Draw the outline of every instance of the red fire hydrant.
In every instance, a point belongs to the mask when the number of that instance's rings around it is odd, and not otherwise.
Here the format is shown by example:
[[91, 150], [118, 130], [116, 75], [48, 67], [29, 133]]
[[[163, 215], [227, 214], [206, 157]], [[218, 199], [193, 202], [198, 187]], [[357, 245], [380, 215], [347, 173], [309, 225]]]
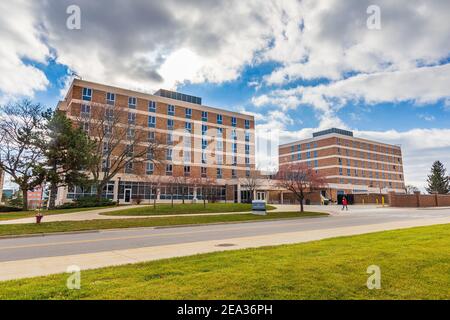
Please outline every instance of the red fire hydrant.
[[39, 224], [40, 224], [41, 220], [42, 220], [43, 216], [41, 212], [37, 212], [36, 217], [35, 215], [36, 219], [36, 223]]

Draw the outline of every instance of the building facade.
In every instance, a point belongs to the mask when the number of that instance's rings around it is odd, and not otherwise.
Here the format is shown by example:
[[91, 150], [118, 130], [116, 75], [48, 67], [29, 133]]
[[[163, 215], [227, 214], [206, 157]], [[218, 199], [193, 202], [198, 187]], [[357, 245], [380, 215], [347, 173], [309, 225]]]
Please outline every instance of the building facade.
[[[148, 147], [152, 142], [157, 141], [163, 154], [155, 162], [154, 155], [147, 155], [128, 163], [109, 183], [103, 191], [105, 197], [124, 203], [131, 203], [135, 200], [146, 202], [157, 199], [158, 201], [202, 199], [199, 189], [195, 185], [200, 180], [207, 180], [216, 187], [215, 196], [218, 201], [227, 200], [241, 202], [241, 196], [245, 190], [241, 190], [242, 182], [255, 168], [255, 125], [253, 116], [238, 113], [202, 105], [201, 98], [165, 90], [159, 90], [155, 94], [151, 94], [75, 79], [71, 85], [64, 100], [58, 104], [58, 110], [65, 113], [69, 119], [84, 129], [93, 138], [97, 138], [93, 127], [101, 123], [104, 129], [114, 135], [114, 130], [126, 128], [127, 136], [142, 137], [129, 152], [137, 152]], [[75, 198], [96, 194], [96, 190], [73, 186], [58, 189], [57, 203], [63, 203]], [[110, 119], [114, 112], [121, 112], [120, 120], [113, 123]], [[124, 137], [121, 143], [129, 147]], [[157, 180], [158, 188], [154, 188]], [[176, 182], [177, 188], [172, 187]]]
[[391, 192], [404, 193], [404, 181], [402, 152], [400, 146], [353, 137], [353, 132], [339, 129], [333, 128], [320, 132], [314, 133], [312, 138], [285, 144], [279, 146], [279, 166], [295, 163], [302, 163], [315, 169], [325, 177], [328, 184], [327, 190], [323, 190], [327, 197], [336, 200], [339, 194], [387, 194]]

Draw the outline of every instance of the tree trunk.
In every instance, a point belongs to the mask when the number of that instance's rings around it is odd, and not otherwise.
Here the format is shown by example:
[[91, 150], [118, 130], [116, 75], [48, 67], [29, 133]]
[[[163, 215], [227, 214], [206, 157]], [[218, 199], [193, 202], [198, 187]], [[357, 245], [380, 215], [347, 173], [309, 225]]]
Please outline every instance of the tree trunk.
[[58, 187], [56, 183], [51, 183], [50, 188], [50, 195], [47, 208], [49, 209], [47, 210], [51, 210], [55, 209], [55, 204], [56, 200], [57, 192]]
[[153, 207], [154, 210], [156, 210], [156, 206], [157, 192], [157, 188], [155, 188], [154, 191]]
[[23, 211], [28, 211], [28, 189], [22, 189], [23, 200], [23, 204], [22, 209], [23, 207]]

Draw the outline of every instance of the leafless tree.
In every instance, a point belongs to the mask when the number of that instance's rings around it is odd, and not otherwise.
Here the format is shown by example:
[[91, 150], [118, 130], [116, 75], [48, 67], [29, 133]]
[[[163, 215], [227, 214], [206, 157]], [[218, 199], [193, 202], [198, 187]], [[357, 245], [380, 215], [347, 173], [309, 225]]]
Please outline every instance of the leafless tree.
[[165, 147], [160, 136], [156, 134], [152, 135], [141, 127], [136, 124], [136, 113], [126, 111], [126, 109], [115, 106], [91, 105], [91, 109], [88, 115], [81, 113], [77, 121], [88, 133], [91, 139], [95, 140], [95, 149], [93, 153], [92, 160], [87, 170], [91, 173], [94, 185], [97, 191], [97, 197], [101, 198], [102, 193], [108, 182], [112, 180], [117, 174], [125, 170], [125, 173], [132, 173], [140, 167], [144, 170], [146, 169], [141, 167], [148, 162], [159, 163], [163, 158]]
[[261, 174], [260, 170], [256, 169], [251, 169], [246, 177], [241, 179], [242, 183], [240, 184], [249, 191], [250, 195], [250, 203], [253, 199], [254, 201], [254, 196], [257, 190], [262, 184], [263, 180], [263, 176]]
[[6, 105], [0, 108], [0, 169], [10, 175], [12, 181], [18, 185], [23, 195], [23, 209], [28, 210], [28, 191], [43, 183], [45, 175], [42, 168], [44, 157], [42, 150], [38, 146], [40, 141], [45, 139], [42, 129], [45, 119], [43, 116], [44, 108], [39, 104], [35, 104], [27, 100]]
[[317, 172], [317, 171], [303, 163], [297, 163], [295, 164], [290, 164], [281, 166], [277, 175], [278, 187], [291, 191], [300, 203], [300, 211], [304, 213], [304, 208], [303, 203], [305, 195], [319, 189], [326, 187], [326, 182], [323, 176]]
[[416, 186], [412, 185], [407, 185], [406, 184], [405, 189], [406, 194], [414, 194], [416, 192], [420, 191]]

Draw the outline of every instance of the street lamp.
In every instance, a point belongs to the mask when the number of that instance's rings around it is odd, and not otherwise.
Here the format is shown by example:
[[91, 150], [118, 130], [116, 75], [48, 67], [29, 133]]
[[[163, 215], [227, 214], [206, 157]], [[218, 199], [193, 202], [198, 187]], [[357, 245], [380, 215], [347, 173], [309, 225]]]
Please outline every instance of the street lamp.
[[121, 177], [118, 177], [118, 181], [117, 196], [117, 206], [119, 206], [120, 202], [119, 196], [120, 190]]

